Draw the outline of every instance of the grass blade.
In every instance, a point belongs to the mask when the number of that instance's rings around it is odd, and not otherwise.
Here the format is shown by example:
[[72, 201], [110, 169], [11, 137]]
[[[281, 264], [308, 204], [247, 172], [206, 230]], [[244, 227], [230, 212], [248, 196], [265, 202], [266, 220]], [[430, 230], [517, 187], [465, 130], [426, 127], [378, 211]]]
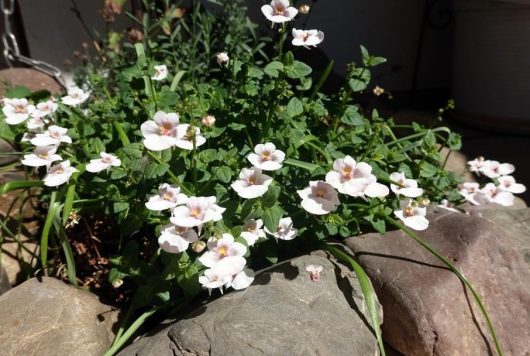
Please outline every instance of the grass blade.
[[173, 79], [169, 90], [174, 92], [177, 88], [182, 78], [186, 72], [187, 71], [181, 70], [177, 72], [177, 73]]
[[313, 89], [309, 99], [312, 100], [317, 94], [327, 79], [331, 72], [334, 64], [334, 60], [331, 60], [325, 68], [320, 77], [319, 80]]
[[374, 330], [378, 343], [380, 351], [382, 356], [386, 355], [383, 342], [379, 316], [377, 308], [377, 298], [370, 280], [363, 268], [349, 255], [338, 248], [329, 244], [325, 244], [323, 248], [336, 258], [339, 260], [350, 264], [357, 276], [372, 322], [372, 326]]
[[14, 181], [8, 182], [0, 186], [0, 195], [7, 193], [14, 190], [20, 189], [24, 189], [34, 187], [39, 187], [43, 185], [43, 181], [38, 181], [34, 180], [36, 181]]
[[43, 229], [41, 236], [40, 246], [40, 250], [41, 264], [43, 269], [46, 270], [47, 262], [48, 244], [50, 231], [53, 224], [53, 220], [55, 215], [56, 215], [59, 208], [59, 203], [55, 201], [57, 192], [52, 192], [50, 200], [50, 205], [45, 221]]
[[490, 333], [494, 342], [496, 350], [499, 356], [503, 355], [501, 346], [494, 329], [493, 325], [481, 298], [471, 284], [455, 266], [445, 257], [439, 253], [429, 244], [413, 231], [392, 218], [385, 216], [385, 220], [392, 225], [400, 229], [443, 263], [458, 277], [471, 292], [485, 319]]
[[66, 235], [65, 231], [58, 214], [56, 214], [53, 220], [53, 224], [59, 238], [62, 249], [65, 256], [67, 268], [67, 273], [69, 281], [74, 285], [77, 285], [76, 271], [75, 262], [72, 250], [68, 239]]

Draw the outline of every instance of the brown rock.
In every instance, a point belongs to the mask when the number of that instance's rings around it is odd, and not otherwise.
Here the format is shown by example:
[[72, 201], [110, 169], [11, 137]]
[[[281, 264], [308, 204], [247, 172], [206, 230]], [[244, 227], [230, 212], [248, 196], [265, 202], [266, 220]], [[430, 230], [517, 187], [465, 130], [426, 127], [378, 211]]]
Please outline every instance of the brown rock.
[[[17, 161], [21, 158], [17, 155], [0, 155], [0, 166], [4, 166]], [[12, 153], [16, 151], [15, 150], [11, 144], [2, 139], [0, 139], [0, 154]]]
[[0, 295], [4, 294], [4, 293], [10, 289], [11, 289], [11, 284], [10, 284], [4, 269], [0, 264]]
[[6, 356], [15, 355], [41, 355], [70, 356], [74, 355], [85, 356], [102, 356], [110, 345], [113, 337], [112, 328], [116, 320], [117, 312], [111, 307], [100, 302], [96, 296], [88, 292], [75, 288], [55, 279], [45, 277], [40, 281], [34, 278], [7, 292], [0, 297], [0, 314], [2, 318], [0, 325], [0, 343], [2, 350], [1, 354]]
[[7, 89], [19, 86], [23, 86], [27, 88], [31, 91], [47, 90], [53, 94], [59, 94], [63, 92], [62, 87], [51, 77], [43, 73], [33, 69], [27, 68], [11, 68], [0, 70], [0, 97], [4, 96]]
[[[482, 315], [471, 297], [457, 277], [428, 252], [401, 231], [392, 231], [383, 236], [379, 234], [369, 234], [348, 239], [346, 243], [356, 254], [369, 275], [378, 295], [385, 314], [383, 329], [384, 339], [397, 350], [407, 355], [486, 355], [496, 353]], [[450, 259], [463, 273], [474, 286], [486, 306], [506, 355], [530, 355], [530, 316], [529, 312], [530, 300], [530, 272], [505, 231], [483, 218], [436, 209], [429, 214], [430, 228], [419, 234], [439, 252]]]

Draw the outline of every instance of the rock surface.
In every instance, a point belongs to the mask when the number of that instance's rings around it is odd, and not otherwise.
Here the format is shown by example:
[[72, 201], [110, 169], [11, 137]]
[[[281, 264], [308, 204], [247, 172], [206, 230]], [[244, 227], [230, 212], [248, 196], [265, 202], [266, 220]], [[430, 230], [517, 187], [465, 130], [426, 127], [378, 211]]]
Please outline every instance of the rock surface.
[[27, 68], [11, 68], [0, 70], [0, 96], [3, 97], [7, 89], [19, 86], [23, 86], [27, 88], [31, 91], [47, 90], [53, 94], [58, 94], [63, 91], [62, 87], [51, 77], [43, 73], [33, 69]]
[[[369, 275], [385, 312], [383, 331], [385, 340], [401, 353], [408, 355], [486, 355], [496, 353], [483, 318], [470, 293], [466, 293], [460, 280], [429, 253], [401, 231], [393, 231], [385, 235], [373, 234], [350, 238], [346, 243], [356, 254]], [[429, 229], [419, 234], [438, 251], [449, 258], [464, 274], [482, 297], [503, 347], [505, 355], [530, 355], [530, 313], [530, 275], [527, 266], [509, 238], [509, 234], [484, 218], [457, 213], [452, 213], [442, 209], [434, 209], [429, 216], [431, 223]]]
[[[321, 256], [311, 255], [301, 257], [282, 264], [257, 276], [253, 284], [244, 291], [230, 293], [204, 306], [177, 322], [150, 336], [140, 339], [122, 351], [120, 355], [162, 356], [167, 355], [264, 355], [374, 355], [377, 351], [376, 340], [367, 325], [368, 316], [359, 311], [365, 309], [359, 285], [352, 271]], [[323, 265], [320, 281], [312, 282], [304, 267], [310, 264]]]
[[113, 337], [111, 329], [116, 321], [117, 313], [109, 306], [101, 303], [96, 296], [88, 292], [74, 288], [56, 279], [44, 277], [42, 282], [36, 279], [32, 279], [7, 292], [0, 297], [0, 314], [2, 318], [0, 325], [0, 343], [2, 356], [19, 355], [39, 355], [70, 356], [74, 355], [85, 356], [102, 356], [110, 345]]
[[7, 279], [7, 275], [3, 267], [1, 265], [0, 268], [0, 295], [1, 295], [8, 291], [11, 287], [11, 285], [8, 278]]
[[493, 222], [497, 225], [502, 227], [508, 234], [508, 235], [527, 263], [530, 269], [530, 208], [518, 209], [492, 209], [487, 207], [487, 206], [478, 211], [483, 217]]
[[[3, 155], [1, 156], [0, 157], [0, 166], [8, 165], [9, 164], [18, 161], [21, 157], [17, 155]], [[0, 139], [0, 153], [6, 154], [7, 153], [13, 153], [16, 151], [15, 150], [11, 144], [6, 141], [2, 139]]]

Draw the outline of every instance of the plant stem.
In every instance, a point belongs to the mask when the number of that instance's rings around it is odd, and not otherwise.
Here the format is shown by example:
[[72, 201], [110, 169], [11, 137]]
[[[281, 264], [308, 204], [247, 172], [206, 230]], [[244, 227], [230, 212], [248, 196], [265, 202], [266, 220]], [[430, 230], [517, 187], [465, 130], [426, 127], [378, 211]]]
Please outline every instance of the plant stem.
[[277, 55], [278, 59], [280, 59], [282, 55], [283, 51], [283, 47], [287, 34], [286, 28], [286, 24], [284, 23], [282, 23], [281, 34], [278, 48]]
[[192, 142], [193, 143], [192, 158], [192, 173], [195, 195], [199, 194], [198, 193], [197, 173], [196, 158], [196, 132], [194, 127]]
[[[179, 178], [170, 170], [167, 171], [167, 172], [174, 182], [176, 184], [187, 194], [189, 195], [193, 195], [193, 192], [192, 192], [185, 186], [181, 183]], [[161, 159], [157, 155], [150, 151], [147, 151], [148, 155], [154, 159], [157, 163], [163, 163]]]
[[490, 333], [494, 342], [496, 350], [499, 356], [503, 355], [502, 349], [494, 329], [493, 325], [481, 298], [471, 284], [455, 266], [445, 257], [439, 253], [428, 243], [417, 234], [409, 228], [404, 226], [397, 221], [387, 216], [384, 216], [385, 220], [390, 224], [400, 229], [433, 255], [449, 268], [462, 282], [471, 292], [485, 319]]

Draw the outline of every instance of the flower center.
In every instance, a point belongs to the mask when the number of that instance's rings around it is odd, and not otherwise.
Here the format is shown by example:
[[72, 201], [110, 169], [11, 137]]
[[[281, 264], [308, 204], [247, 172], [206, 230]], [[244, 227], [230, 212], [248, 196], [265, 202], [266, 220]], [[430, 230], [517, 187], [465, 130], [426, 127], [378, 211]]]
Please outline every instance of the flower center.
[[195, 218], [199, 217], [201, 213], [201, 209], [197, 207], [192, 209], [191, 208], [190, 215], [191, 217], [195, 217]]
[[279, 4], [277, 4], [274, 10], [274, 15], [283, 15], [285, 10], [285, 7], [283, 5]]
[[55, 171], [54, 173], [57, 174], [62, 174], [64, 173], [64, 169], [62, 167], [58, 167]]
[[406, 217], [410, 217], [414, 216], [414, 208], [411, 206], [407, 206], [404, 210], [404, 214]]
[[252, 176], [248, 178], [247, 181], [248, 185], [255, 185], [256, 183], [256, 177]]
[[187, 231], [187, 228], [183, 227], [176, 226], [175, 228], [175, 232], [180, 235], [181, 235]]
[[164, 192], [162, 196], [163, 200], [170, 201], [174, 200], [173, 199], [173, 194], [172, 194], [169, 192]]
[[15, 106], [15, 112], [18, 113], [25, 113], [26, 111], [26, 107], [22, 105], [19, 105]]
[[48, 152], [44, 152], [46, 153], [41, 153], [37, 155], [39, 158], [44, 159], [48, 159], [49, 155]]
[[262, 160], [266, 161], [270, 160], [271, 156], [271, 152], [267, 151], [265, 151], [261, 153], [260, 156]]
[[342, 175], [344, 179], [351, 179], [353, 174], [353, 170], [351, 166], [345, 166], [342, 170]]
[[326, 190], [322, 188], [318, 188], [315, 192], [315, 196], [320, 198], [324, 198], [325, 194], [326, 194]]
[[160, 134], [164, 136], [169, 136], [171, 133], [172, 128], [173, 128], [171, 124], [166, 122], [162, 124], [160, 128]]
[[223, 246], [219, 247], [217, 251], [220, 257], [224, 257], [228, 256], [228, 248], [226, 246]]
[[51, 131], [50, 133], [50, 137], [57, 139], [61, 138], [60, 137], [60, 136], [59, 132], [55, 131]]

